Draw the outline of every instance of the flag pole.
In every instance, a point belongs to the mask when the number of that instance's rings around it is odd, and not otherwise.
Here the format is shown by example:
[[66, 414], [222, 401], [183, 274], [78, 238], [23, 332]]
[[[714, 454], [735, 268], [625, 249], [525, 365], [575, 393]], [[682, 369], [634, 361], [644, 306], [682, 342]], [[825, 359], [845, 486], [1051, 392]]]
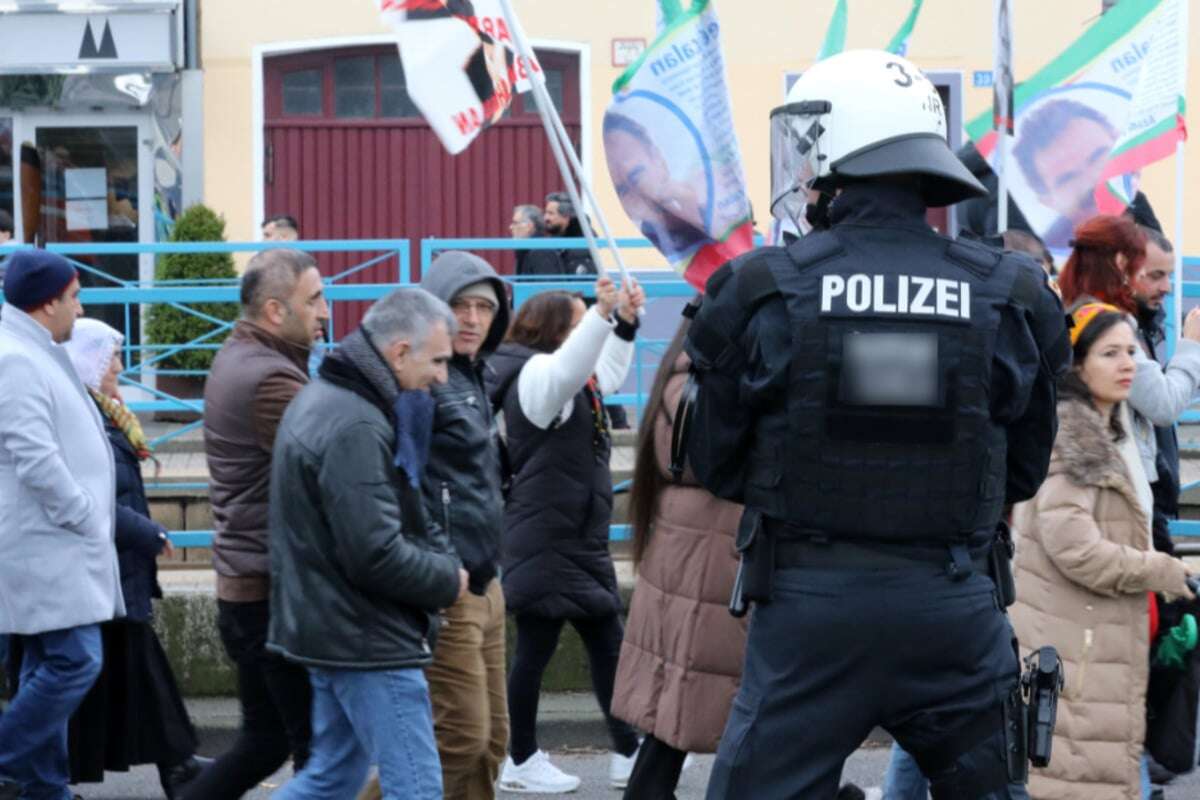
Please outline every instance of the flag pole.
[[1008, 172], [1007, 168], [1008, 140], [1007, 132], [1003, 123], [997, 130], [996, 172], [998, 177], [997, 192], [998, 201], [997, 210], [997, 235], [1003, 234], [1008, 228]]
[[994, 0], [994, 51], [993, 84], [994, 126], [997, 136], [995, 162], [997, 178], [997, 235], [1002, 235], [1008, 228], [1008, 130], [1015, 113], [1013, 106], [1012, 77], [1012, 44], [1009, 0]]
[[1174, 299], [1173, 306], [1174, 341], [1178, 341], [1182, 336], [1184, 269], [1183, 263], [1184, 241], [1184, 220], [1185, 178], [1184, 142], [1181, 137], [1177, 142], [1175, 155], [1176, 165], [1175, 230], [1174, 252], [1175, 268], [1175, 280], [1173, 288]]
[[[560, 117], [542, 81], [531, 70], [530, 82], [536, 104], [568, 193], [576, 209], [582, 230], [588, 242], [589, 251], [600, 275], [607, 275], [606, 270], [601, 259], [598, 245], [572, 173], [572, 168], [600, 224], [601, 229], [613, 254], [623, 286], [628, 287], [632, 285], [620, 250], [612, 236], [605, 216], [584, 176], [584, 172]], [[516, 21], [516, 16], [510, 0], [499, 0], [518, 54], [528, 64], [535, 64], [533, 52]]]

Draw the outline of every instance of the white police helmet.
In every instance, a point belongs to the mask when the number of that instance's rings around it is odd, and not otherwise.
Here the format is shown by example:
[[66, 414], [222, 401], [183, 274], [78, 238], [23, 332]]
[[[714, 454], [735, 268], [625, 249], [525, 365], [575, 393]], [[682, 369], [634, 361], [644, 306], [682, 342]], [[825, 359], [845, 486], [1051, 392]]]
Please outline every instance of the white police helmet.
[[810, 189], [828, 193], [849, 180], [909, 173], [921, 176], [921, 189], [927, 205], [935, 208], [988, 193], [952, 152], [946, 139], [947, 120], [939, 93], [918, 67], [900, 56], [877, 50], [846, 51], [821, 61], [805, 72], [788, 92], [787, 103], [771, 112], [772, 214], [779, 219], [802, 220]]

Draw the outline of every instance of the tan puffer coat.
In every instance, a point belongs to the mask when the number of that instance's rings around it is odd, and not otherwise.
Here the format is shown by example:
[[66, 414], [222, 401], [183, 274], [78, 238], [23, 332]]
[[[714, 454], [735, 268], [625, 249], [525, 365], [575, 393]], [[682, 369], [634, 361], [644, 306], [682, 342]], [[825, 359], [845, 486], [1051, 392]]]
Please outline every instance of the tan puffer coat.
[[1066, 684], [1059, 704], [1051, 765], [1030, 775], [1030, 795], [1038, 800], [1139, 800], [1139, 773], [1145, 730], [1145, 704], [1149, 667], [1148, 591], [1184, 592], [1186, 575], [1182, 561], [1151, 550], [1148, 519], [1111, 432], [1097, 411], [1078, 398], [1059, 402], [1059, 426], [1048, 477], [1035, 498], [1017, 507], [1013, 523], [1018, 535], [1016, 562], [1017, 601], [1010, 615], [1024, 655], [1037, 646], [1055, 645], [1064, 662]]
[[[715, 752], [740, 683], [746, 640], [746, 621], [733, 618], [727, 609], [737, 568], [734, 538], [743, 507], [717, 498], [697, 485], [689, 471], [680, 485], [667, 486], [660, 494], [653, 531], [639, 569], [622, 646], [611, 713], [678, 750], [702, 753]], [[689, 359], [682, 353], [665, 388], [663, 402], [643, 424], [653, 424], [658, 465], [664, 477], [668, 477], [672, 421], [685, 384]]]

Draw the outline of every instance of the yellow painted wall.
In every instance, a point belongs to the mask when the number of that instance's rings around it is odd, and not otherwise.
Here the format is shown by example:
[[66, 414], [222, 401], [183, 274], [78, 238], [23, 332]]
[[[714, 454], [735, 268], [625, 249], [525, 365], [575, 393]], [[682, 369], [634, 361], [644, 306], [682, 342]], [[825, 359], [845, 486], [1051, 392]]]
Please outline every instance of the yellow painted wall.
[[[251, 85], [252, 51], [257, 45], [385, 34], [372, 0], [202, 0], [202, 55], [205, 72], [205, 201], [227, 217], [229, 238], [252, 239], [258, 230], [253, 207], [253, 106]], [[819, 49], [835, 0], [714, 0], [721, 20], [737, 131], [760, 227], [766, 223], [769, 190], [768, 113], [782, 101], [783, 73], [808, 67]], [[528, 33], [533, 39], [578, 42], [590, 44], [591, 149], [588, 153], [599, 199], [618, 235], [637, 235], [634, 227], [623, 215], [612, 190], [599, 143], [599, 126], [619, 70], [611, 66], [611, 40], [615, 37], [653, 37], [654, 0], [512, 0]], [[962, 71], [966, 120], [990, 106], [991, 90], [971, 87], [973, 71], [991, 69], [991, 0], [927, 0], [910, 43], [909, 58], [925, 69]], [[1057, 55], [1100, 14], [1101, 0], [1013, 0], [1016, 77], [1022, 81]], [[910, 0], [851, 0], [847, 47], [885, 47], [910, 9]], [[1175, 165], [1170, 159], [1145, 171], [1142, 187], [1173, 237], [1175, 206]], [[1187, 253], [1200, 253], [1200, 153], [1194, 153], [1187, 162], [1186, 228], [1193, 232], [1183, 246]], [[1200, 108], [1200, 8], [1193, 2], [1188, 40], [1192, 54], [1189, 79], [1189, 109]], [[503, 236], [508, 231], [480, 231], [479, 236]]]

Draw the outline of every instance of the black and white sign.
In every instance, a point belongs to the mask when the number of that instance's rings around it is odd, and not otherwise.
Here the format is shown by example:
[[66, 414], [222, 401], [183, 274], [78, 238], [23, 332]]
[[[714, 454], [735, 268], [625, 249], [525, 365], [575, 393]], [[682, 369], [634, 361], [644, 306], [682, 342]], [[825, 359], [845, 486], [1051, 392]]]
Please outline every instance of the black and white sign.
[[173, 71], [178, 68], [182, 52], [175, 12], [161, 12], [84, 14], [70, 13], [0, 13], [0, 73], [37, 73], [50, 71], [79, 72], [107, 72], [132, 70]]

